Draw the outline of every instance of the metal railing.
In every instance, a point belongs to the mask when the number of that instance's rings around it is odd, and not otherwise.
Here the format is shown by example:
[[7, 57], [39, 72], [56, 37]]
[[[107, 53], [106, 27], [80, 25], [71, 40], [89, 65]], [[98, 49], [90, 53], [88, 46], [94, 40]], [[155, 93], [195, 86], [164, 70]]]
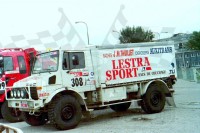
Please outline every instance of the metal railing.
[[22, 130], [17, 128], [13, 127], [3, 124], [0, 123], [0, 133], [23, 133]]

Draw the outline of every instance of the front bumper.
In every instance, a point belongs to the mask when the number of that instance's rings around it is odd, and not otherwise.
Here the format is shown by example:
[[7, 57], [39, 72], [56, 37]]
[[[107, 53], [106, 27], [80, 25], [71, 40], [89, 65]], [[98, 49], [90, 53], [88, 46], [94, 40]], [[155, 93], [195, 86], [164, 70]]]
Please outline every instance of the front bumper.
[[8, 102], [8, 107], [17, 108], [21, 110], [22, 111], [34, 111], [38, 110], [43, 107], [44, 107], [43, 100], [38, 100], [22, 99], [11, 99], [7, 100]]

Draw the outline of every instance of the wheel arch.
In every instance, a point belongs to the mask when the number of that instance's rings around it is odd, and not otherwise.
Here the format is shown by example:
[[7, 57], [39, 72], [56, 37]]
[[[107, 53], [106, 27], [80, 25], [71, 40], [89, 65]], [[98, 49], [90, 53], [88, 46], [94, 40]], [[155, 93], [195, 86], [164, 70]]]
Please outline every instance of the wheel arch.
[[60, 97], [66, 95], [70, 95], [76, 98], [79, 103], [83, 108], [83, 109], [88, 110], [84, 99], [84, 98], [85, 97], [80, 94], [72, 90], [67, 90], [64, 88], [60, 89], [59, 91], [55, 91], [54, 93], [49, 96], [48, 97], [45, 101], [44, 105], [45, 104], [47, 104], [51, 102], [51, 100], [53, 100], [58, 97]]
[[170, 97], [171, 97], [171, 94], [167, 85], [163, 80], [158, 79], [156, 80], [152, 80], [148, 82], [143, 84], [141, 90], [140, 89], [141, 93], [140, 91], [141, 96], [145, 95], [146, 92], [148, 88], [152, 85], [158, 85], [159, 87], [160, 88], [161, 88], [165, 95], [165, 96]]

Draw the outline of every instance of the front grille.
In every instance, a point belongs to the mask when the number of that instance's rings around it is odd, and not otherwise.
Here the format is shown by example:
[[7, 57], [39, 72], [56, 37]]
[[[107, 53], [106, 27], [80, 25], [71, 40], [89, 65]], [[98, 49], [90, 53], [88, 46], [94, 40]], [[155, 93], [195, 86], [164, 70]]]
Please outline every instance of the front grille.
[[[9, 99], [11, 98], [22, 99], [20, 98], [24, 99], [28, 99], [29, 97], [28, 92], [28, 88], [12, 88], [11, 90], [7, 91], [7, 98]], [[23, 97], [22, 95], [23, 92]]]
[[[38, 100], [39, 99], [38, 96], [36, 87], [30, 87], [30, 95], [29, 97], [29, 89], [28, 91], [29, 88], [27, 87], [25, 88], [16, 88], [10, 89], [12, 90], [7, 92], [7, 97], [8, 99], [12, 98], [21, 99], [22, 98], [23, 99], [27, 99], [31, 98], [35, 100]], [[20, 95], [18, 94], [20, 91]], [[23, 97], [22, 95], [23, 92]]]
[[39, 99], [38, 96], [36, 87], [30, 87], [31, 98], [35, 100], [38, 100]]

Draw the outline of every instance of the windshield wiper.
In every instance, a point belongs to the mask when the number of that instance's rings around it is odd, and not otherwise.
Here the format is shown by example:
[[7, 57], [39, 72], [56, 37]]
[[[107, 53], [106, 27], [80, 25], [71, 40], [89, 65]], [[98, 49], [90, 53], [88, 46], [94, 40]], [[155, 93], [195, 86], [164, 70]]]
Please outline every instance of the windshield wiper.
[[52, 69], [48, 68], [46, 69], [42, 69], [50, 73], [51, 74]]

